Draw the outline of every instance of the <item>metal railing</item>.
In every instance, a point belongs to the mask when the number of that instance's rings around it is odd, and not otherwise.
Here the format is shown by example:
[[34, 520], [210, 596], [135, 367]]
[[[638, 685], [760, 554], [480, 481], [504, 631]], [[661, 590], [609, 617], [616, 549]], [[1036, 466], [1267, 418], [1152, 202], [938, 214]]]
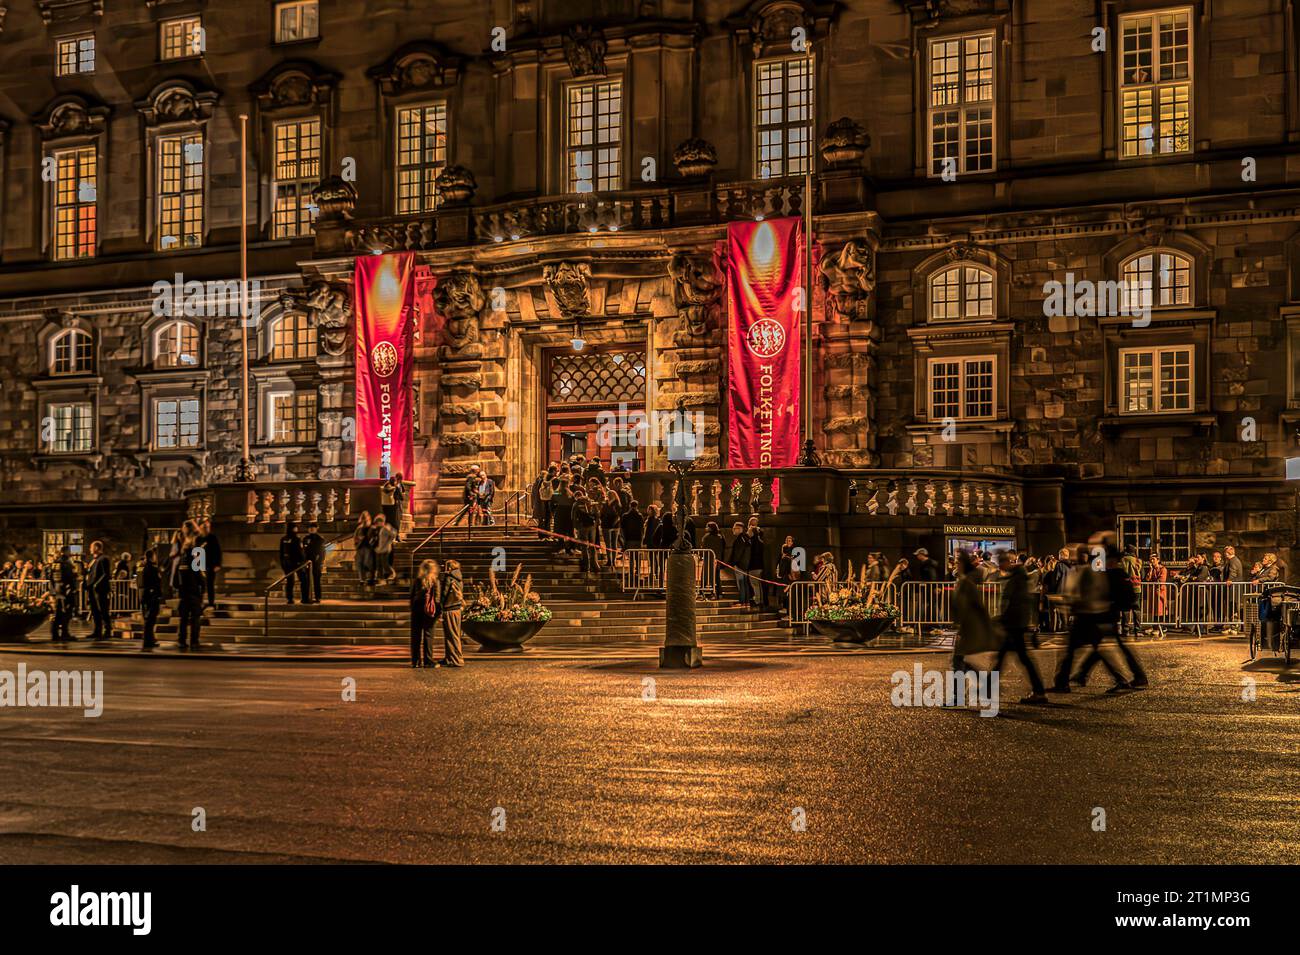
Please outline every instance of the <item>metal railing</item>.
[[[623, 565], [622, 586], [624, 591], [632, 590], [634, 599], [643, 591], [664, 591], [666, 587], [666, 573], [668, 558], [673, 551], [667, 548], [659, 549], [631, 548], [623, 551], [626, 561]], [[708, 548], [694, 548], [691, 552], [695, 559], [697, 591], [717, 596], [718, 583], [716, 555]]]
[[[291, 577], [306, 569], [309, 575], [313, 564], [313, 560], [308, 560], [292, 570], [285, 573], [268, 585], [263, 594], [264, 604], [264, 615], [263, 638], [268, 639], [270, 630], [269, 599], [271, 590]], [[306, 586], [299, 577], [300, 591], [306, 590]]]
[[[470, 510], [471, 505], [466, 503], [454, 515], [441, 525], [437, 527], [410, 551], [410, 576], [414, 578], [417, 561], [417, 553], [435, 539], [440, 537], [447, 528], [453, 525]], [[441, 555], [441, 538], [439, 544], [439, 552]]]
[[[903, 584], [898, 595], [898, 604], [900, 612], [899, 626], [914, 629], [918, 635], [924, 627], [945, 627], [953, 625], [951, 602], [955, 586], [955, 581], [908, 581]], [[986, 610], [992, 617], [998, 614], [1001, 592], [1001, 583], [986, 581], [980, 585], [982, 600]]]

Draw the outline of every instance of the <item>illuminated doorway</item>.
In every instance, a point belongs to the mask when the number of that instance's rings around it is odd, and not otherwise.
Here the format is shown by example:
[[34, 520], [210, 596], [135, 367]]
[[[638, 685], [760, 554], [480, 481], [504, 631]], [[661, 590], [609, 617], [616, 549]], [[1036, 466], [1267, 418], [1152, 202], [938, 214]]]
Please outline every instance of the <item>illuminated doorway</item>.
[[645, 468], [644, 428], [646, 393], [646, 353], [643, 345], [613, 344], [605, 346], [588, 346], [578, 353], [569, 348], [546, 349], [543, 353], [543, 390], [545, 397], [545, 464], [570, 458], [577, 453], [600, 461], [608, 471], [620, 465], [633, 472]]

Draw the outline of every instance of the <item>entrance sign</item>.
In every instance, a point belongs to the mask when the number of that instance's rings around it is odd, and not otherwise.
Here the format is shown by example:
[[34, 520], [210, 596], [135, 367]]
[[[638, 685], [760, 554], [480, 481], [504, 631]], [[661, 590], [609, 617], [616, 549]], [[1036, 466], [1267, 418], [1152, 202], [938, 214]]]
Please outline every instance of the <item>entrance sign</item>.
[[357, 257], [354, 280], [356, 339], [355, 359], [357, 428], [355, 478], [385, 478], [399, 471], [406, 479], [413, 475], [412, 417], [413, 337], [412, 307], [415, 289], [415, 261], [413, 252]]
[[957, 535], [993, 538], [1015, 537], [1015, 527], [1008, 525], [969, 525], [945, 524], [942, 531], [946, 535]]
[[796, 216], [757, 222], [733, 222], [727, 226], [726, 283], [729, 320], [728, 361], [729, 411], [728, 467], [738, 469], [793, 467], [797, 460], [800, 440], [801, 325], [805, 318], [803, 296], [802, 220]]

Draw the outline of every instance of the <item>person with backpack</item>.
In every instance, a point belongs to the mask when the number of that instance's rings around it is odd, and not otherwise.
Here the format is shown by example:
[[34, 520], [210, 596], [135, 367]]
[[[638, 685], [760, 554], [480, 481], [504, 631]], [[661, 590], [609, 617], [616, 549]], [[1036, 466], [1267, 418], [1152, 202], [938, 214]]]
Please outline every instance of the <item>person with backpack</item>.
[[599, 565], [597, 550], [599, 537], [598, 528], [598, 510], [594, 508], [582, 487], [575, 488], [572, 510], [575, 535], [579, 542], [580, 570], [585, 573], [599, 573]]
[[438, 617], [440, 594], [440, 586], [438, 566], [434, 560], [425, 560], [420, 565], [419, 570], [412, 582], [409, 596], [410, 616], [410, 664], [411, 668], [435, 667], [436, 663], [432, 655], [432, 629]]

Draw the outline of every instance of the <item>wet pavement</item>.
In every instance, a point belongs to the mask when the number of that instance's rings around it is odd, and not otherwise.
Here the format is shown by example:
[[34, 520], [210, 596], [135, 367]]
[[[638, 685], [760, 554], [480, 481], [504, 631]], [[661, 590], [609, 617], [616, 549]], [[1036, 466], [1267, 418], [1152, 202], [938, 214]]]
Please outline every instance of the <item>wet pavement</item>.
[[[967, 708], [897, 707], [891, 703], [892, 674], [947, 665], [944, 653], [820, 653], [720, 647], [706, 649], [707, 667], [691, 672], [657, 670], [653, 646], [584, 659], [471, 657], [464, 670], [428, 670], [301, 660], [163, 661], [117, 650], [85, 656], [0, 652], [0, 669], [73, 667], [103, 670], [105, 711], [97, 719], [59, 708], [0, 708], [0, 859], [10, 862], [390, 861], [395, 862], [1300, 862], [1300, 687], [1272, 658], [1246, 666], [1244, 641], [1144, 643], [1152, 685], [1145, 691], [1107, 696], [1100, 668], [1089, 686], [1041, 707], [1011, 703], [1027, 690], [1022, 673], [1010, 671], [996, 719]], [[1050, 666], [1054, 650], [1035, 655]]]

